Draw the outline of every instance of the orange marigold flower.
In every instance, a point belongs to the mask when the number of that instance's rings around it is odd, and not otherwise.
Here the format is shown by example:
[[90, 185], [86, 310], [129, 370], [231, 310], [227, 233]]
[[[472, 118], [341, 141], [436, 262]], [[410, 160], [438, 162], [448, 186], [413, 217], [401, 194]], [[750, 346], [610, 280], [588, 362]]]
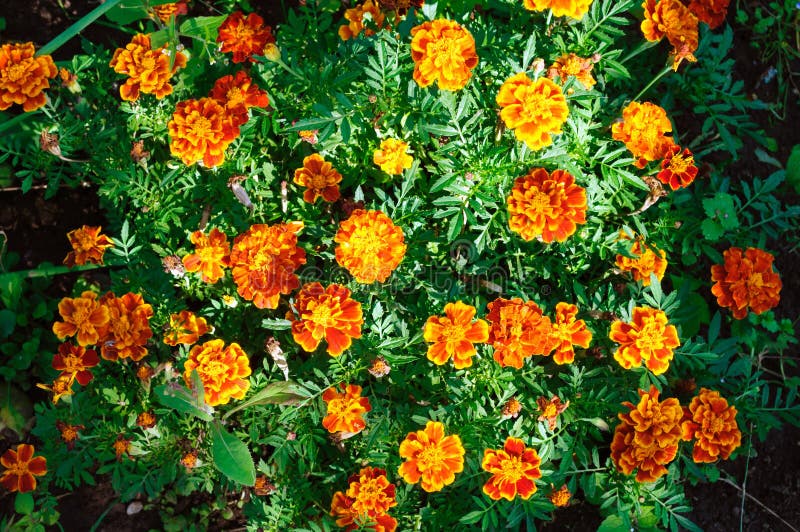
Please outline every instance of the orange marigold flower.
[[266, 44], [276, 42], [270, 26], [264, 26], [263, 18], [254, 13], [248, 14], [246, 18], [241, 11], [236, 11], [228, 16], [219, 27], [217, 42], [221, 44], [220, 51], [224, 53], [233, 52], [232, 62], [237, 63], [248, 61], [253, 62], [257, 61], [253, 56], [262, 54]]
[[136, 425], [144, 429], [151, 428], [156, 425], [156, 416], [151, 412], [146, 411], [139, 414], [136, 419]]
[[361, 469], [357, 475], [353, 475], [348, 479], [349, 485], [345, 495], [354, 501], [350, 508], [358, 515], [373, 517], [387, 513], [389, 509], [397, 505], [395, 494], [395, 485], [389, 482], [384, 469], [372, 467], [366, 467]]
[[210, 93], [210, 97], [219, 103], [227, 113], [234, 126], [240, 126], [248, 121], [248, 110], [252, 107], [266, 108], [269, 104], [268, 95], [256, 85], [246, 71], [238, 71], [235, 76], [227, 75], [217, 80]]
[[589, 347], [592, 339], [592, 333], [587, 328], [584, 320], [577, 320], [578, 309], [576, 305], [570, 304], [563, 302], [559, 302], [556, 307], [556, 313], [554, 322], [552, 322], [552, 333], [553, 339], [556, 344], [553, 359], [557, 365], [573, 363], [575, 354], [574, 346], [579, 346], [585, 349]]
[[299, 286], [299, 279], [295, 272], [306, 260], [305, 251], [297, 246], [297, 234], [303, 227], [303, 222], [292, 222], [287, 224], [278, 224], [270, 226], [263, 224], [255, 224], [244, 233], [235, 238], [230, 257], [230, 264], [239, 295], [248, 300], [252, 300], [257, 308], [276, 309], [281, 294], [288, 294]]
[[57, 404], [62, 397], [67, 395], [72, 396], [74, 393], [72, 386], [75, 381], [75, 374], [61, 374], [54, 379], [53, 383], [49, 386], [42, 383], [37, 384], [37, 387], [50, 392], [53, 394], [52, 400], [53, 404]]
[[561, 88], [548, 78], [540, 78], [533, 81], [522, 71], [506, 80], [501, 86], [496, 98], [497, 104], [501, 107], [500, 116], [507, 127], [513, 129], [517, 139], [525, 142], [530, 149], [535, 151], [552, 144], [552, 135], [560, 134], [562, 126], [566, 122], [569, 111]]
[[[392, 517], [386, 513], [373, 516], [365, 514], [360, 514], [353, 507], [356, 500], [348, 496], [344, 492], [338, 491], [332, 497], [330, 515], [336, 518], [336, 524], [341, 527], [345, 527], [345, 531], [366, 530], [370, 530], [376, 532], [395, 532], [397, 525], [397, 521]], [[391, 483], [390, 486], [394, 487]]]
[[700, 21], [706, 23], [710, 29], [716, 29], [724, 22], [726, 18], [730, 0], [691, 0], [688, 6], [689, 11]]
[[508, 436], [502, 450], [486, 449], [482, 462], [482, 468], [494, 475], [484, 484], [483, 491], [493, 500], [504, 498], [511, 501], [518, 495], [525, 501], [537, 491], [535, 480], [541, 478], [542, 474], [540, 468], [541, 461], [536, 450], [526, 447], [523, 440]]
[[[365, 36], [372, 36], [377, 32], [370, 26], [373, 26], [379, 30], [388, 25], [384, 24], [385, 18], [384, 13], [380, 10], [380, 6], [372, 0], [365, 0], [363, 4], [354, 7], [346, 10], [344, 16], [348, 23], [339, 27], [338, 34], [342, 40], [348, 40], [356, 37], [363, 32]], [[364, 25], [364, 14], [369, 14], [372, 22], [369, 27]]]
[[158, 19], [165, 23], [169, 22], [171, 17], [180, 15], [184, 15], [188, 13], [188, 9], [187, 0], [180, 0], [177, 2], [163, 4], [151, 7], [152, 12]]
[[294, 304], [297, 314], [292, 324], [292, 334], [295, 341], [307, 352], [313, 352], [324, 338], [327, 343], [327, 352], [332, 356], [339, 356], [350, 347], [353, 338], [360, 338], [363, 321], [361, 304], [350, 297], [351, 291], [343, 286], [334, 283], [325, 288], [317, 281], [303, 286], [295, 298]]
[[129, 358], [134, 361], [140, 361], [147, 353], [146, 344], [153, 334], [148, 321], [153, 315], [153, 310], [150, 304], [145, 303], [141, 294], [128, 293], [120, 297], [115, 297], [113, 293], [108, 292], [100, 301], [109, 309], [109, 324], [106, 334], [102, 337], [101, 358], [112, 361]]
[[334, 240], [338, 245], [335, 251], [336, 262], [349, 271], [358, 283], [369, 284], [376, 282], [384, 282], [405, 256], [406, 248], [402, 229], [394, 224], [390, 218], [381, 211], [371, 210], [355, 209], [347, 220], [342, 221]]
[[71, 93], [81, 93], [81, 88], [78, 82], [78, 78], [76, 74], [62, 67], [58, 72], [59, 79], [61, 80], [61, 86], [68, 89]]
[[362, 415], [372, 410], [368, 397], [361, 397], [362, 388], [355, 384], [340, 385], [342, 392], [337, 391], [336, 387], [327, 388], [322, 397], [328, 408], [322, 424], [330, 433], [343, 432], [355, 434], [363, 430], [366, 425]]
[[554, 79], [559, 78], [563, 84], [567, 81], [568, 77], [572, 76], [588, 90], [592, 89], [596, 82], [591, 73], [595, 62], [590, 58], [582, 58], [574, 53], [568, 53], [559, 57], [548, 70], [547, 75], [550, 79]]
[[184, 366], [184, 379], [187, 385], [191, 386], [191, 375], [193, 370], [197, 371], [199, 377], [203, 384], [205, 395], [205, 401], [210, 407], [228, 403], [232, 399], [243, 399], [251, 384], [247, 378], [251, 373], [248, 356], [238, 344], [234, 342], [226, 347], [223, 340], [217, 339], [194, 346], [189, 353], [189, 357]]
[[551, 503], [556, 507], [565, 507], [568, 505], [572, 495], [569, 490], [565, 483], [561, 488], [557, 489], [553, 488], [548, 496], [547, 496]]
[[576, 184], [573, 176], [563, 170], [556, 170], [549, 174], [544, 168], [533, 168], [524, 176], [517, 178], [507, 200], [510, 229], [519, 234], [528, 241], [538, 237], [545, 243], [556, 241], [563, 242], [576, 231], [577, 225], [586, 223], [587, 202], [585, 189]]
[[196, 450], [190, 450], [181, 457], [180, 462], [187, 470], [193, 469], [197, 466], [198, 462], [198, 456]]
[[467, 84], [478, 61], [474, 39], [469, 31], [454, 21], [443, 19], [435, 19], [412, 28], [411, 56], [415, 64], [413, 78], [420, 87], [426, 87], [437, 81], [439, 89], [453, 91], [460, 90]]
[[688, 408], [684, 409], [684, 420], [681, 425], [682, 433], [682, 439], [686, 441], [694, 440], [693, 459], [695, 463], [712, 463], [720, 458], [727, 459], [733, 451], [741, 445], [741, 434], [736, 421], [737, 409], [733, 406], [729, 406], [727, 400], [716, 391], [701, 387], [699, 394], [693, 398]]
[[11, 492], [18, 492], [23, 493], [35, 490], [37, 485], [36, 476], [42, 476], [47, 473], [45, 457], [39, 456], [34, 456], [35, 448], [30, 444], [19, 444], [15, 450], [9, 448], [0, 458], [0, 463], [5, 469], [0, 479], [0, 484]]
[[61, 376], [74, 377], [81, 386], [86, 386], [93, 378], [93, 373], [88, 369], [98, 365], [100, 361], [96, 351], [91, 349], [87, 350], [82, 346], [76, 346], [70, 343], [66, 342], [59, 345], [58, 353], [53, 355], [52, 366], [55, 370], [61, 371]]
[[525, 358], [535, 355], [548, 355], [554, 347], [552, 337], [552, 331], [550, 319], [542, 314], [541, 308], [532, 301], [523, 302], [520, 298], [514, 298], [510, 300], [499, 298], [487, 304], [488, 313], [486, 318], [490, 323], [489, 337], [488, 342], [494, 347], [494, 360], [503, 367], [509, 366], [518, 369], [522, 368]]
[[202, 98], [198, 100], [192, 99], [179, 102], [168, 126], [171, 153], [181, 159], [184, 164], [191, 165], [201, 160], [206, 167], [214, 167], [220, 165], [224, 161], [225, 151], [230, 144], [239, 134], [239, 129], [230, 118], [224, 107], [212, 98]]
[[408, 144], [400, 139], [389, 138], [381, 141], [380, 148], [374, 151], [373, 158], [373, 162], [389, 175], [398, 175], [402, 174], [404, 169], [411, 168], [413, 161], [413, 157], [407, 154]]
[[695, 164], [692, 152], [687, 148], [682, 151], [678, 145], [674, 145], [669, 148], [661, 165], [662, 170], [656, 176], [662, 183], [667, 184], [674, 190], [687, 187], [693, 182], [698, 173], [698, 169]]
[[116, 439], [112, 444], [112, 448], [115, 453], [116, 459], [118, 462], [122, 460], [123, 455], [127, 456], [129, 459], [133, 459], [130, 453], [132, 439], [125, 438], [123, 434], [119, 434]]
[[623, 141], [632, 154], [637, 159], [635, 163], [637, 167], [644, 168], [648, 161], [662, 159], [674, 144], [672, 138], [664, 135], [672, 131], [672, 125], [663, 108], [649, 102], [640, 103], [636, 102], [630, 102], [623, 111], [623, 120], [612, 125], [612, 136], [614, 140]]
[[149, 383], [149, 381], [155, 374], [155, 370], [149, 365], [143, 362], [137, 369], [136, 374], [138, 378], [146, 383]]
[[109, 324], [109, 310], [97, 300], [97, 293], [86, 291], [76, 298], [64, 298], [59, 302], [58, 311], [64, 322], [55, 322], [52, 329], [54, 333], [61, 340], [67, 337], [77, 336], [78, 345], [84, 346], [97, 344], [104, 329]]
[[646, 40], [653, 42], [658, 41], [665, 36], [674, 48], [673, 52], [675, 56], [672, 69], [676, 70], [683, 59], [694, 62], [697, 60], [693, 54], [697, 49], [699, 40], [698, 33], [698, 20], [686, 6], [679, 0], [646, 0], [642, 5], [645, 17], [641, 24], [641, 29]]
[[668, 369], [670, 361], [673, 357], [673, 349], [681, 345], [674, 325], [668, 325], [667, 315], [661, 310], [648, 307], [634, 307], [631, 322], [627, 323], [618, 320], [612, 323], [609, 338], [620, 345], [614, 353], [614, 358], [625, 369], [641, 366], [642, 362], [656, 375], [660, 375]]
[[569, 401], [563, 404], [558, 396], [554, 395], [549, 401], [544, 397], [539, 397], [537, 400], [537, 405], [541, 413], [536, 420], [541, 421], [547, 421], [549, 430], [551, 431], [555, 430], [558, 416], [566, 410], [569, 405]]
[[109, 65], [118, 73], [127, 75], [129, 79], [120, 87], [120, 97], [126, 101], [136, 101], [141, 93], [154, 95], [157, 99], [161, 99], [173, 92], [173, 86], [168, 82], [175, 72], [186, 65], [187, 58], [183, 53], [177, 52], [171, 67], [170, 52], [166, 44], [155, 50], [151, 48], [150, 36], [145, 34], [136, 34], [125, 48], [117, 48]]
[[60, 432], [62, 441], [64, 441], [68, 450], [73, 450], [78, 437], [78, 432], [85, 429], [85, 426], [81, 425], [72, 425], [59, 420], [56, 423], [56, 428]]
[[318, 144], [318, 136], [319, 130], [298, 130], [298, 135], [302, 141], [304, 141], [312, 145]]
[[193, 312], [187, 310], [183, 310], [179, 313], [170, 315], [170, 320], [169, 327], [164, 337], [164, 342], [168, 345], [175, 346], [179, 344], [193, 344], [198, 341], [199, 337], [207, 333], [211, 330], [205, 318], [196, 316]]
[[51, 86], [48, 80], [57, 76], [58, 70], [50, 55], [35, 56], [35, 49], [32, 42], [16, 44], [5, 44], [0, 47], [0, 111], [6, 110], [13, 104], [22, 105], [25, 112], [33, 111], [45, 105], [46, 101], [46, 96], [43, 91]]
[[519, 400], [512, 396], [503, 406], [501, 411], [503, 419], [510, 419], [512, 418], [516, 419], [519, 415], [522, 409], [522, 404]]
[[324, 201], [333, 202], [337, 200], [340, 196], [339, 188], [338, 184], [342, 181], [342, 176], [333, 166], [333, 165], [318, 154], [312, 154], [304, 158], [303, 163], [303, 167], [295, 170], [293, 182], [307, 188], [303, 195], [303, 199], [307, 202], [312, 204], [316, 202], [317, 198], [322, 197]]
[[76, 265], [84, 265], [88, 263], [103, 265], [103, 256], [107, 248], [113, 247], [113, 243], [107, 236], [100, 233], [101, 227], [93, 227], [84, 225], [80, 228], [70, 231], [67, 235], [73, 250], [69, 252], [63, 262], [67, 266], [71, 268]]
[[398, 469], [398, 473], [407, 483], [415, 484], [421, 480], [421, 488], [428, 492], [440, 491], [444, 486], [454, 482], [456, 473], [463, 471], [464, 455], [465, 451], [458, 435], [451, 435], [445, 436], [443, 423], [428, 420], [424, 430], [409, 433], [400, 445], [399, 451], [400, 457], [406, 460]]
[[261, 496], [265, 496], [269, 495], [274, 492], [276, 488], [265, 475], [258, 475], [255, 480], [254, 484], [253, 489], [256, 495]]
[[476, 308], [459, 301], [455, 303], [447, 303], [444, 308], [445, 317], [435, 316], [429, 317], [424, 327], [424, 338], [426, 342], [432, 342], [427, 351], [427, 358], [438, 365], [443, 365], [452, 357], [455, 369], [461, 369], [472, 366], [472, 358], [477, 352], [474, 344], [487, 342], [489, 337], [489, 326], [486, 321], [479, 319], [473, 322], [476, 312]]
[[202, 281], [209, 283], [215, 283], [224, 276], [223, 268], [230, 266], [230, 245], [225, 234], [217, 228], [213, 228], [207, 235], [201, 231], [192, 232], [190, 239], [195, 246], [195, 253], [184, 256], [182, 260], [183, 265], [187, 272], [202, 272]]
[[750, 310], [757, 315], [775, 307], [779, 303], [782, 284], [780, 276], [772, 270], [773, 255], [758, 248], [748, 248], [743, 252], [741, 248], [733, 247], [723, 252], [724, 264], [711, 266], [712, 293], [717, 299], [717, 303], [722, 307], [731, 308], [734, 318], [743, 319]]
[[550, 8], [554, 16], [566, 16], [580, 21], [587, 12], [593, 0], [523, 0], [523, 4], [526, 9], [534, 11], [542, 11], [545, 9]]
[[[653, 273], [660, 282], [663, 279], [668, 263], [666, 259], [666, 254], [663, 250], [646, 245], [642, 237], [637, 236], [630, 248], [629, 254], [634, 256], [635, 258], [628, 257], [621, 254], [616, 254], [616, 264], [619, 269], [623, 271], [632, 273], [634, 280], [642, 282], [643, 286], [649, 286], [651, 283], [650, 274]], [[620, 231], [620, 238], [624, 240], [629, 240], [630, 236], [624, 231]]]
[[371, 365], [368, 369], [369, 373], [375, 377], [379, 379], [389, 374], [391, 369], [391, 367], [383, 356], [378, 356], [372, 361]]

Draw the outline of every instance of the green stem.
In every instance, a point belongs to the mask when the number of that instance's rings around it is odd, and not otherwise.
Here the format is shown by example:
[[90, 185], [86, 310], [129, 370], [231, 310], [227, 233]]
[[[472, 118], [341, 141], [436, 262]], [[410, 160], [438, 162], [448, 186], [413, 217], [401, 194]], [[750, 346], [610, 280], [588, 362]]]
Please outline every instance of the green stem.
[[17, 125], [36, 113], [39, 111], [35, 111], [33, 112], [25, 112], [14, 117], [0, 124], [0, 134], [11, 128]]
[[108, 0], [100, 5], [73, 24], [40, 49], [36, 55], [44, 55], [51, 54], [107, 12], [115, 7], [123, 1], [121, 0]]
[[631, 101], [638, 101], [640, 97], [644, 94], [654, 85], [665, 75], [672, 70], [672, 67], [668, 65], [648, 83], [648, 85], [643, 88]]

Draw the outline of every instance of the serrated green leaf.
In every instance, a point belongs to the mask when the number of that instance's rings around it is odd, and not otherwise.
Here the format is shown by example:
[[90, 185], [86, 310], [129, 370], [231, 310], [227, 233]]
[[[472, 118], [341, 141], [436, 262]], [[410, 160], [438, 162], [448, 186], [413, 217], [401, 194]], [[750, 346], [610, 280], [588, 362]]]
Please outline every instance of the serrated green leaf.
[[222, 473], [233, 481], [246, 486], [254, 486], [256, 474], [252, 456], [246, 444], [222, 427], [221, 423], [217, 421], [211, 424], [210, 428], [211, 436], [211, 454], [215, 467]]
[[263, 404], [289, 405], [296, 404], [302, 400], [314, 396], [306, 388], [292, 381], [280, 381], [269, 384], [251, 397], [251, 398], [239, 404], [224, 415], [222, 419], [227, 419], [229, 416], [238, 411], [251, 406]]
[[164, 405], [182, 413], [193, 415], [204, 421], [212, 421], [213, 408], [206, 404], [204, 398], [204, 390], [202, 382], [196, 370], [193, 370], [191, 375], [192, 383], [192, 389], [188, 388], [177, 382], [173, 382], [155, 387], [154, 392], [158, 400]]

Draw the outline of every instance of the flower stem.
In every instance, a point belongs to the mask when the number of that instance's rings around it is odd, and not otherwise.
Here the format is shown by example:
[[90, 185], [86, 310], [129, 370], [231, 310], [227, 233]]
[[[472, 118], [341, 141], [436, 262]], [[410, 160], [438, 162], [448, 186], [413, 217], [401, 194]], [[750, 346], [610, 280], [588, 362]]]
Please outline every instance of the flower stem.
[[644, 94], [653, 86], [665, 75], [672, 70], [671, 66], [667, 65], [664, 69], [651, 80], [631, 101], [638, 101], [640, 97]]
[[120, 4], [122, 0], [108, 0], [100, 5], [73, 24], [40, 49], [36, 55], [44, 55], [51, 54], [107, 12]]

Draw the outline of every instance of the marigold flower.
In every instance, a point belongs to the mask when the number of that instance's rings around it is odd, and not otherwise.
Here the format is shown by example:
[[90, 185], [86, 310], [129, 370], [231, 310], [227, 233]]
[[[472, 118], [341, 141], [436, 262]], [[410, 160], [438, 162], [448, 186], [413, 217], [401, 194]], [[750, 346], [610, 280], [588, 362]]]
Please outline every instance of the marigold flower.
[[548, 78], [553, 79], [559, 78], [563, 85], [571, 75], [575, 77], [578, 82], [590, 91], [596, 82], [591, 73], [595, 62], [590, 58], [583, 58], [573, 53], [568, 53], [561, 56], [549, 67], [547, 74]]
[[317, 198], [322, 197], [324, 201], [333, 202], [337, 200], [340, 196], [339, 188], [338, 184], [342, 181], [342, 176], [333, 166], [333, 165], [318, 154], [312, 154], [304, 158], [303, 163], [303, 167], [295, 170], [293, 182], [307, 188], [303, 195], [303, 199], [307, 202], [312, 204], [316, 202]]
[[569, 111], [561, 88], [548, 78], [540, 78], [533, 81], [522, 71], [506, 80], [501, 86], [496, 98], [497, 104], [501, 107], [500, 116], [507, 127], [513, 129], [517, 139], [525, 142], [530, 149], [535, 151], [552, 144], [552, 135], [560, 134], [562, 126], [566, 122]]
[[169, 22], [171, 17], [176, 17], [179, 15], [184, 15], [188, 13], [188, 9], [187, 0], [180, 0], [177, 2], [163, 4], [151, 7], [152, 12], [158, 19], [165, 23]]
[[70, 343], [66, 342], [59, 345], [58, 353], [53, 355], [52, 366], [55, 370], [61, 371], [61, 376], [74, 377], [81, 386], [86, 386], [93, 378], [93, 373], [88, 369], [98, 365], [100, 361], [96, 351], [91, 349], [87, 350], [82, 346], [76, 346]]
[[542, 314], [541, 308], [532, 301], [523, 302], [519, 297], [509, 300], [498, 298], [487, 305], [488, 314], [486, 318], [490, 323], [489, 337], [488, 342], [494, 347], [494, 360], [503, 367], [509, 366], [518, 369], [522, 368], [525, 358], [535, 355], [547, 355], [554, 348], [553, 341], [551, 337], [552, 331], [550, 319]]
[[217, 228], [213, 228], [207, 235], [201, 231], [192, 232], [190, 239], [195, 246], [195, 253], [184, 256], [182, 260], [183, 265], [187, 272], [202, 272], [202, 281], [209, 283], [215, 283], [224, 276], [223, 268], [230, 266], [230, 245], [225, 234]]
[[384, 282], [397, 267], [405, 255], [406, 247], [402, 229], [394, 224], [390, 218], [380, 211], [372, 210], [355, 209], [347, 220], [342, 221], [334, 240], [338, 245], [335, 251], [336, 262], [349, 271], [359, 283], [370, 284], [376, 281]]
[[686, 6], [679, 0], [646, 0], [642, 5], [645, 17], [641, 24], [641, 29], [646, 40], [653, 42], [658, 41], [665, 36], [674, 48], [673, 52], [675, 56], [672, 69], [676, 70], [683, 59], [694, 62], [697, 60], [693, 54], [697, 49], [699, 40], [698, 33], [698, 20]]
[[504, 498], [511, 501], [518, 495], [525, 501], [537, 491], [535, 480], [541, 478], [542, 474], [540, 468], [541, 461], [535, 449], [525, 447], [523, 440], [508, 436], [502, 450], [486, 449], [482, 462], [482, 468], [494, 475], [484, 484], [483, 491], [493, 500]]
[[368, 370], [370, 374], [379, 379], [389, 374], [391, 369], [391, 367], [383, 356], [377, 356], [372, 362]]
[[523, 4], [526, 9], [534, 11], [542, 11], [545, 9], [550, 8], [554, 16], [566, 16], [580, 21], [587, 12], [593, 0], [523, 0]]
[[370, 530], [376, 532], [394, 532], [397, 526], [397, 522], [394, 518], [387, 514], [380, 514], [373, 516], [359, 513], [353, 509], [353, 505], [356, 501], [341, 491], [337, 491], [332, 497], [330, 515], [336, 518], [336, 524], [341, 527], [345, 527], [345, 531], [364, 530]]
[[207, 333], [211, 330], [205, 318], [196, 316], [193, 312], [187, 310], [183, 310], [179, 313], [170, 315], [170, 320], [169, 327], [165, 334], [163, 341], [168, 345], [175, 346], [179, 344], [193, 344], [198, 341], [199, 337]]
[[569, 490], [565, 483], [561, 488], [557, 489], [553, 488], [548, 496], [547, 496], [551, 503], [556, 507], [565, 507], [568, 505], [572, 495]]
[[262, 54], [266, 44], [276, 42], [270, 26], [264, 26], [263, 18], [254, 13], [249, 13], [246, 18], [241, 11], [236, 11], [228, 16], [219, 27], [217, 42], [221, 44], [220, 51], [224, 53], [233, 52], [232, 63], [239, 63], [247, 61], [254, 62], [258, 61], [252, 56]]
[[569, 401], [563, 404], [558, 396], [554, 395], [549, 401], [544, 397], [539, 397], [537, 400], [537, 405], [541, 413], [536, 420], [541, 421], [547, 421], [549, 430], [551, 431], [555, 430], [558, 416], [566, 410], [569, 405]]
[[228, 403], [232, 399], [243, 399], [251, 384], [247, 378], [251, 373], [248, 356], [238, 344], [234, 342], [225, 347], [223, 339], [216, 339], [194, 346], [189, 353], [188, 359], [184, 365], [184, 379], [187, 385], [191, 386], [191, 375], [193, 370], [197, 371], [199, 377], [203, 384], [205, 395], [205, 401], [210, 407]]
[[48, 385], [38, 382], [37, 387], [53, 393], [52, 401], [56, 405], [63, 396], [73, 395], [74, 393], [72, 386], [75, 381], [75, 374], [61, 374], [54, 379], [52, 385]]
[[345, 11], [344, 16], [348, 23], [339, 27], [338, 34], [342, 40], [348, 40], [356, 37], [363, 32], [365, 36], [371, 36], [377, 32], [371, 27], [364, 25], [364, 15], [369, 14], [373, 25], [379, 30], [388, 25], [384, 24], [385, 16], [381, 10], [380, 5], [372, 0], [365, 0], [363, 4], [358, 5]]
[[298, 130], [298, 135], [302, 141], [304, 141], [312, 145], [318, 144], [318, 134], [319, 130]]
[[473, 322], [476, 312], [476, 308], [459, 301], [455, 303], [447, 303], [444, 308], [445, 317], [435, 316], [429, 317], [424, 327], [424, 338], [426, 342], [434, 342], [427, 349], [427, 358], [438, 365], [443, 365], [452, 357], [455, 369], [461, 369], [472, 366], [472, 358], [477, 352], [474, 344], [487, 342], [489, 337], [489, 327], [486, 321], [479, 319]]
[[719, 392], [701, 387], [699, 394], [693, 398], [688, 408], [684, 409], [684, 420], [681, 425], [682, 433], [682, 439], [686, 441], [694, 440], [693, 459], [695, 463], [712, 463], [720, 458], [727, 459], [733, 451], [741, 445], [741, 434], [736, 421], [737, 409], [733, 406], [729, 406], [727, 400], [720, 396]]
[[67, 89], [72, 93], [76, 94], [81, 92], [81, 88], [78, 82], [78, 78], [76, 74], [62, 67], [58, 72], [58, 76], [61, 81], [61, 86]]
[[72, 425], [59, 420], [57, 420], [55, 425], [61, 436], [62, 441], [64, 441], [68, 450], [73, 450], [78, 437], [78, 432], [85, 429], [85, 426], [81, 425]]
[[73, 250], [69, 252], [63, 261], [64, 264], [70, 268], [76, 265], [84, 265], [88, 263], [103, 265], [103, 256], [107, 248], [113, 247], [113, 243], [107, 236], [100, 233], [101, 227], [93, 227], [84, 225], [80, 228], [70, 231], [67, 235]]
[[32, 42], [14, 44], [5, 44], [0, 47], [0, 111], [6, 110], [13, 104], [22, 105], [25, 112], [33, 111], [45, 105], [46, 101], [46, 96], [43, 91], [50, 87], [49, 80], [57, 75], [58, 70], [50, 55], [35, 56], [35, 49]]
[[198, 456], [196, 450], [190, 450], [181, 457], [180, 462], [187, 470], [193, 469], [197, 466], [198, 462]]
[[327, 352], [333, 356], [339, 356], [350, 347], [353, 338], [360, 338], [363, 321], [361, 304], [350, 297], [351, 291], [345, 287], [334, 283], [326, 288], [316, 281], [303, 286], [295, 298], [296, 318], [292, 313], [292, 334], [296, 342], [307, 352], [313, 352], [324, 338], [327, 343]]
[[667, 184], [674, 190], [681, 188], [685, 188], [693, 182], [698, 173], [698, 169], [695, 164], [692, 152], [687, 148], [682, 151], [678, 145], [673, 145], [667, 151], [661, 166], [662, 170], [656, 176], [662, 183]]
[[724, 22], [726, 18], [730, 0], [692, 0], [688, 6], [689, 11], [700, 21], [706, 23], [710, 29], [716, 29]]
[[544, 168], [533, 168], [524, 176], [517, 178], [507, 200], [510, 229], [519, 234], [527, 241], [540, 237], [543, 242], [549, 243], [554, 240], [563, 242], [577, 230], [577, 224], [584, 224], [586, 220], [587, 201], [585, 189], [576, 184], [572, 175], [562, 170], [556, 170], [549, 174]]
[[115, 297], [113, 293], [108, 292], [100, 301], [109, 309], [109, 325], [106, 332], [102, 337], [101, 358], [112, 361], [129, 358], [134, 361], [140, 361], [147, 353], [146, 344], [153, 334], [148, 321], [153, 315], [153, 310], [150, 304], [145, 303], [141, 294], [128, 293], [120, 297]]
[[413, 157], [407, 154], [408, 144], [400, 139], [389, 138], [381, 141], [380, 148], [374, 151], [373, 158], [373, 162], [389, 175], [398, 175], [402, 174], [404, 169], [411, 168], [413, 161]]
[[230, 144], [239, 134], [239, 129], [230, 118], [224, 107], [212, 98], [202, 98], [198, 100], [192, 99], [179, 102], [168, 126], [171, 153], [181, 159], [184, 164], [191, 165], [201, 160], [206, 167], [214, 167], [222, 164], [225, 156], [224, 152]]
[[406, 460], [398, 469], [398, 473], [406, 482], [414, 484], [420, 481], [422, 489], [428, 492], [440, 491], [444, 486], [454, 482], [456, 473], [463, 471], [464, 455], [465, 451], [458, 435], [451, 435], [445, 436], [443, 423], [428, 421], [424, 430], [409, 433], [400, 445], [399, 451], [400, 457]]
[[54, 333], [60, 340], [77, 335], [76, 339], [81, 346], [93, 345], [99, 342], [100, 334], [109, 322], [109, 310], [97, 300], [97, 293], [86, 291], [76, 298], [64, 298], [59, 302], [58, 309], [63, 322], [55, 322], [52, 329]]
[[674, 144], [672, 138], [664, 135], [672, 131], [672, 126], [663, 108], [649, 102], [640, 103], [636, 102], [630, 102], [623, 111], [623, 120], [612, 125], [612, 136], [614, 140], [622, 141], [637, 160], [635, 163], [637, 167], [644, 168], [648, 161], [662, 159]]
[[555, 346], [553, 357], [554, 362], [559, 365], [573, 363], [575, 354], [574, 346], [579, 346], [585, 349], [589, 347], [592, 339], [592, 333], [587, 329], [585, 321], [576, 319], [578, 311], [577, 306], [560, 301], [556, 306], [555, 319], [552, 323], [552, 335]]
[[454, 21], [443, 19], [435, 19], [412, 28], [411, 56], [415, 64], [413, 78], [420, 87], [426, 87], [437, 81], [439, 89], [451, 91], [460, 90], [467, 84], [478, 61], [474, 39], [469, 31]]
[[137, 369], [136, 374], [139, 379], [147, 383], [155, 374], [155, 370], [149, 365], [143, 362]]
[[268, 95], [256, 85], [246, 71], [238, 71], [235, 76], [227, 75], [217, 80], [209, 95], [222, 106], [227, 113], [234, 126], [240, 126], [249, 120], [248, 111], [251, 107], [266, 108], [269, 104]]
[[151, 428], [156, 425], [156, 416], [151, 412], [146, 411], [139, 414], [136, 419], [136, 425], [144, 429]]
[[522, 409], [522, 404], [519, 400], [512, 396], [503, 406], [501, 412], [503, 419], [516, 419], [519, 415]]
[[244, 233], [235, 238], [230, 257], [230, 264], [239, 295], [247, 300], [251, 300], [257, 308], [276, 309], [281, 294], [288, 294], [299, 286], [299, 279], [295, 272], [306, 260], [305, 251], [297, 246], [297, 234], [303, 227], [303, 222], [293, 222], [286, 224], [267, 225], [255, 224]]
[[275, 491], [276, 487], [269, 480], [265, 475], [258, 475], [255, 480], [254, 484], [253, 489], [256, 495], [261, 496], [265, 496], [269, 495]]
[[678, 347], [680, 343], [675, 326], [668, 324], [666, 314], [661, 310], [648, 307], [634, 307], [630, 324], [618, 320], [612, 323], [609, 338], [620, 345], [614, 353], [614, 358], [625, 369], [641, 366], [642, 362], [656, 375], [660, 375], [668, 369], [670, 361], [673, 357], [673, 349]]
[[780, 276], [772, 270], [773, 255], [758, 248], [748, 248], [743, 252], [741, 248], [733, 247], [723, 252], [724, 264], [711, 266], [712, 293], [717, 299], [717, 303], [722, 307], [731, 308], [734, 318], [743, 319], [749, 310], [758, 315], [775, 307], [779, 303], [782, 284]]
[[[665, 273], [668, 264], [665, 251], [646, 245], [642, 237], [637, 236], [628, 252], [636, 258], [627, 257], [620, 254], [616, 254], [616, 265], [620, 270], [632, 273], [634, 280], [642, 282], [643, 286], [648, 286], [651, 284], [650, 273], [655, 274], [657, 279], [661, 281]], [[624, 231], [620, 231], [620, 238], [624, 240], [629, 240], [630, 238]]]
[[0, 479], [0, 484], [11, 492], [18, 492], [23, 493], [35, 490], [37, 485], [36, 476], [42, 476], [47, 473], [45, 457], [39, 456], [34, 456], [35, 448], [28, 444], [19, 444], [15, 450], [9, 448], [0, 458], [0, 463], [5, 469]]
[[373, 518], [387, 513], [389, 509], [397, 505], [394, 484], [389, 482], [384, 469], [369, 466], [361, 469], [359, 473], [348, 478], [349, 486], [344, 495], [353, 501], [349, 508], [357, 516], [367, 516]]
[[123, 455], [127, 456], [129, 459], [133, 459], [130, 453], [132, 439], [125, 438], [123, 434], [119, 434], [116, 439], [112, 444], [112, 449], [114, 450], [117, 462], [123, 461], [122, 460]]
[[161, 99], [173, 92], [173, 86], [168, 82], [175, 72], [186, 65], [187, 58], [183, 53], [177, 52], [171, 66], [170, 53], [166, 44], [155, 50], [151, 48], [150, 36], [145, 34], [136, 34], [126, 47], [116, 49], [109, 65], [118, 73], [127, 75], [129, 79], [120, 87], [120, 97], [126, 101], [135, 101], [139, 98], [141, 93], [154, 95], [157, 99]]
[[336, 387], [327, 388], [322, 397], [328, 408], [322, 424], [330, 433], [345, 432], [354, 434], [362, 431], [366, 425], [362, 415], [372, 410], [368, 397], [361, 397], [362, 387], [357, 385], [349, 384], [340, 386], [342, 392], [337, 391]]

